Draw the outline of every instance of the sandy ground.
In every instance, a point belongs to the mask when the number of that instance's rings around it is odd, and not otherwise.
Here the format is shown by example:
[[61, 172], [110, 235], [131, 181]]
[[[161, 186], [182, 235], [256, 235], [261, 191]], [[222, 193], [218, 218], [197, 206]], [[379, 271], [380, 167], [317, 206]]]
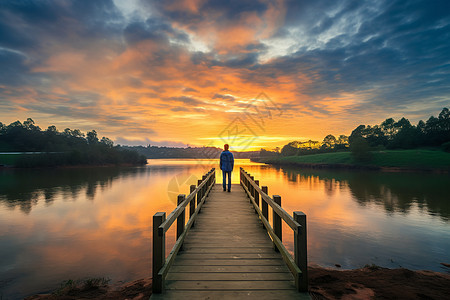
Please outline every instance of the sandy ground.
[[[450, 274], [428, 271], [413, 271], [406, 269], [388, 269], [375, 266], [352, 270], [342, 270], [328, 269], [317, 266], [309, 266], [309, 275], [310, 293], [313, 299], [341, 299], [345, 300], [352, 299], [450, 299]], [[151, 294], [151, 278], [133, 281], [119, 286], [108, 286], [86, 289], [81, 288], [64, 291], [59, 291], [59, 295], [37, 295], [26, 298], [26, 300], [81, 299], [132, 299], [137, 300], [148, 299]]]

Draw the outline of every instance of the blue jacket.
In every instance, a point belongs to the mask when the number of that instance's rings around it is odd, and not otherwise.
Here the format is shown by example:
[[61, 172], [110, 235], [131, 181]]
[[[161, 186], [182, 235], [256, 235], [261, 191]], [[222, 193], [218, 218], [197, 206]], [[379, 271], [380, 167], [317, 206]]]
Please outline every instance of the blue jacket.
[[232, 171], [234, 166], [234, 159], [233, 155], [230, 151], [226, 150], [228, 151], [223, 151], [220, 156], [220, 169], [224, 171]]

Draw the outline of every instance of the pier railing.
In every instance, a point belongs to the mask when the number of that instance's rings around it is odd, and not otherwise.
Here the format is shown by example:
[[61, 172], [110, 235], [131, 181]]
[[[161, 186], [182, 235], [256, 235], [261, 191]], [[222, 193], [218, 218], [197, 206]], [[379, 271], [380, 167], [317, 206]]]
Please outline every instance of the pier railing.
[[[298, 291], [305, 292], [308, 290], [307, 257], [307, 241], [306, 216], [303, 212], [297, 211], [293, 212], [293, 218], [281, 207], [281, 197], [273, 194], [273, 198], [269, 197], [267, 186], [259, 187], [259, 180], [254, 180], [254, 178], [242, 168], [240, 168], [240, 182], [248, 196], [273, 242], [276, 250], [279, 251], [288, 267], [294, 277], [296, 287]], [[282, 226], [281, 219], [294, 231], [294, 259], [290, 254], [282, 243]], [[272, 208], [273, 215], [272, 217], [273, 225], [271, 226], [269, 222], [269, 218], [268, 205]]]
[[[215, 169], [213, 168], [202, 177], [197, 186], [193, 185], [190, 186], [190, 194], [186, 196], [182, 194], [178, 195], [178, 206], [171, 212], [167, 218], [165, 212], [157, 212], [153, 217], [153, 259], [152, 263], [153, 277], [152, 288], [154, 293], [163, 293], [165, 278], [177, 254], [182, 247], [183, 243], [188, 232], [194, 224], [196, 216], [200, 213], [202, 207], [211, 189], [215, 183]], [[166, 259], [165, 254], [165, 235], [176, 219], [177, 221], [177, 239], [170, 253]], [[185, 222], [186, 208], [189, 203], [189, 219], [187, 223]]]

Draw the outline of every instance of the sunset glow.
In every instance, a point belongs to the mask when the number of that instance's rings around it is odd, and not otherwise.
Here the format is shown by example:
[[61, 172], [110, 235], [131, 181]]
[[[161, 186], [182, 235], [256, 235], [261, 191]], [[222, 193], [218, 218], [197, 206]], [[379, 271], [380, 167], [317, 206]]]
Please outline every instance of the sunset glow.
[[229, 142], [233, 150], [254, 150], [279, 147], [293, 140], [322, 140], [327, 134], [348, 135], [358, 124], [377, 124], [389, 117], [398, 118], [405, 116], [413, 123], [437, 114], [444, 107], [449, 105], [450, 9], [448, 1], [406, 3], [402, 1], [245, 1], [217, 1], [195, 0], [171, 1], [3, 1], [0, 5], [0, 121], [7, 124], [30, 117], [44, 129], [53, 124], [61, 131], [68, 127], [85, 132], [94, 129], [113, 140], [116, 144], [182, 146], [219, 146]]

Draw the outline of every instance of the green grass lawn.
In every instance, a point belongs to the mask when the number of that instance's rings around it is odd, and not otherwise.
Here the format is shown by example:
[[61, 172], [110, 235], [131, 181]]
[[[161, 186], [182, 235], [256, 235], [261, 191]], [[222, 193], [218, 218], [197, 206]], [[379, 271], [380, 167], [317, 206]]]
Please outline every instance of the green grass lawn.
[[263, 160], [265, 162], [272, 163], [286, 163], [323, 164], [341, 164], [386, 167], [393, 167], [417, 169], [450, 169], [450, 154], [439, 150], [427, 150], [416, 149], [412, 150], [395, 150], [373, 151], [372, 154], [372, 159], [366, 163], [359, 163], [354, 160], [350, 152], [344, 152], [317, 154], [313, 155], [293, 156]]

